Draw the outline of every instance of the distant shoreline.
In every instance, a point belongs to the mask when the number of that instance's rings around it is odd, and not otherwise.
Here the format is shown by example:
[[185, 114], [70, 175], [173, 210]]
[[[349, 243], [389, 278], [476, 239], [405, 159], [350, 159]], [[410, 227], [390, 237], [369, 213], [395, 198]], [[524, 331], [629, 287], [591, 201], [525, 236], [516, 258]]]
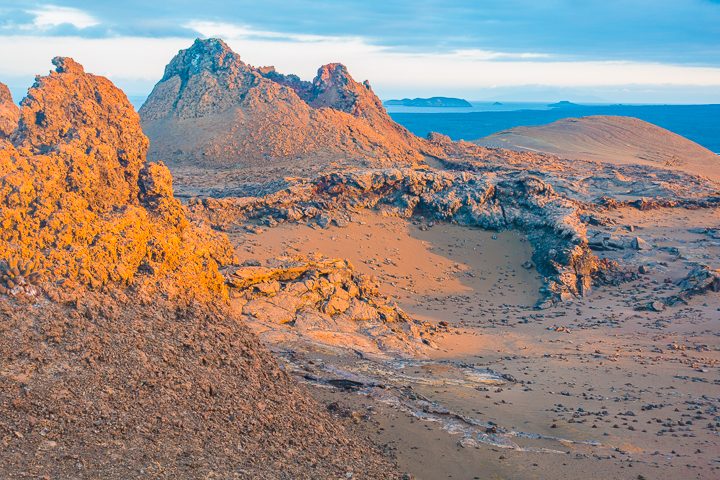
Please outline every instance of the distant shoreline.
[[390, 99], [383, 102], [385, 106], [398, 106], [413, 107], [436, 108], [472, 108], [472, 104], [466, 100], [461, 98], [445, 97], [432, 97], [428, 98], [416, 98], [412, 99], [408, 98], [400, 99]]

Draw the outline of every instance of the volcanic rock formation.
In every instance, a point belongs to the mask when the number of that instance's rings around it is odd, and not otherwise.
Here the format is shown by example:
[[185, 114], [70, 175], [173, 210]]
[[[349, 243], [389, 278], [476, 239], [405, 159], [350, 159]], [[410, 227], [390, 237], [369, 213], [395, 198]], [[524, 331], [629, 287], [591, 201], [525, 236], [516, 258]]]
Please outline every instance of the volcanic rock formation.
[[[0, 199], [3, 209], [0, 237], [0, 256], [7, 261], [33, 262], [34, 269], [47, 272], [49, 278], [62, 280], [66, 290], [72, 284], [85, 284], [97, 289], [109, 284], [151, 283], [165, 289], [183, 287], [195, 294], [214, 294], [223, 290], [223, 279], [217, 270], [217, 263], [232, 260], [232, 249], [224, 239], [213, 239], [212, 231], [189, 225], [179, 202], [172, 197], [172, 177], [162, 164], [144, 164], [148, 143], [140, 128], [137, 115], [122, 92], [104, 78], [84, 73], [82, 67], [69, 58], [55, 58], [56, 72], [38, 79], [22, 103], [19, 123], [10, 145], [5, 145], [0, 154]], [[164, 276], [174, 277], [172, 282], [162, 282]]]
[[379, 169], [328, 174], [265, 197], [236, 199], [204, 199], [191, 202], [191, 209], [217, 226], [226, 227], [250, 219], [257, 219], [270, 224], [316, 218], [320, 223], [324, 216], [366, 208], [380, 209], [384, 214], [407, 218], [419, 214], [435, 219], [496, 230], [514, 228], [527, 232], [535, 248], [535, 263], [548, 280], [548, 292], [552, 298], [564, 298], [569, 295], [582, 295], [591, 288], [593, 275], [600, 267], [598, 260], [589, 250], [585, 224], [581, 221], [576, 203], [556, 193], [552, 187], [537, 177], [522, 173], [501, 178], [467, 172], [447, 172], [428, 169]]
[[0, 359], [0, 478], [277, 478], [344, 478], [351, 474], [366, 478], [394, 478], [393, 469], [366, 440], [351, 437], [298, 388], [225, 303], [226, 286], [217, 266], [233, 259], [226, 239], [188, 221], [183, 207], [173, 198], [170, 172], [163, 165], [144, 163], [148, 142], [126, 97], [105, 78], [88, 74], [70, 58], [55, 58], [56, 71], [38, 79], [22, 103], [19, 122], [10, 140], [0, 139], [0, 279]]
[[13, 132], [17, 125], [19, 117], [19, 110], [13, 101], [11, 94], [6, 84], [0, 83], [0, 138], [8, 136]]
[[233, 287], [233, 307], [241, 310], [255, 331], [268, 343], [286, 345], [291, 342], [320, 344], [337, 350], [348, 349], [377, 357], [392, 355], [424, 355], [433, 344], [432, 335], [443, 328], [412, 319], [396, 305], [380, 295], [378, 282], [375, 277], [358, 273], [350, 262], [340, 259], [280, 258], [272, 267], [260, 266], [243, 266], [228, 273], [228, 284]]
[[256, 171], [259, 176], [273, 165], [281, 165], [286, 175], [320, 171], [331, 163], [387, 165], [400, 163], [407, 164], [422, 160], [417, 147], [421, 141], [391, 120], [367, 82], [361, 84], [353, 80], [344, 65], [332, 64], [322, 66], [313, 82], [302, 81], [296, 75], [281, 75], [273, 67], [255, 68], [245, 63], [220, 39], [197, 40], [190, 48], [180, 51], [167, 66], [164, 75], [140, 110], [143, 127], [151, 141], [150, 159], [165, 159], [172, 170], [201, 166], [211, 169], [239, 167], [247, 174], [254, 174], [250, 167], [264, 167]]

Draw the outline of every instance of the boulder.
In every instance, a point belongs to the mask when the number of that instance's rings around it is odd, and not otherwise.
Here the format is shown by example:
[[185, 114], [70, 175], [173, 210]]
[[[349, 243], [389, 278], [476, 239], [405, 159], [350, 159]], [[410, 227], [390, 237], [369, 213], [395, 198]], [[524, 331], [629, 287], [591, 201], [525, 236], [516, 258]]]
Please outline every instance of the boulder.
[[635, 236], [631, 241], [631, 245], [633, 249], [638, 250], [649, 250], [652, 248], [650, 244], [646, 241], [640, 237]]

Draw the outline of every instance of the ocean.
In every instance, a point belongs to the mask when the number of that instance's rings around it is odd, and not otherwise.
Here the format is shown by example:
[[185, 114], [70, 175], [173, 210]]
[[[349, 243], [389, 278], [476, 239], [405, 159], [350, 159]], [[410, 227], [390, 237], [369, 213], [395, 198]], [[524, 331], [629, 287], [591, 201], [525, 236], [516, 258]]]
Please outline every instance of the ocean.
[[704, 105], [576, 105], [552, 108], [546, 103], [512, 103], [472, 102], [473, 108], [425, 108], [394, 106], [386, 106], [391, 117], [417, 135], [424, 136], [433, 131], [445, 134], [456, 140], [475, 140], [497, 132], [518, 126], [530, 126], [547, 124], [563, 118], [596, 115], [614, 115], [635, 117], [659, 126], [690, 139], [716, 153], [720, 154], [720, 104]]

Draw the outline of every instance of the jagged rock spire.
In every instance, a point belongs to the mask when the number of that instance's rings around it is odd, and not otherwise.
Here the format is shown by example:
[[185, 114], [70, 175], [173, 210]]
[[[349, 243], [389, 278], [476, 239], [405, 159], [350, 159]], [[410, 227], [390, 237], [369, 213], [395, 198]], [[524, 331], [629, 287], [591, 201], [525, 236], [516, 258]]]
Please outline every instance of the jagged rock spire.
[[351, 158], [353, 162], [378, 159], [385, 164], [394, 162], [409, 163], [422, 159], [417, 146], [420, 141], [388, 116], [381, 102], [367, 83], [355, 82], [343, 64], [335, 63], [322, 66], [312, 82], [302, 80], [295, 75], [284, 75], [269, 67], [256, 68], [247, 64], [220, 39], [198, 39], [188, 48], [180, 51], [169, 63], [164, 74], [140, 110], [144, 130], [152, 140], [150, 158], [176, 163], [212, 166], [248, 165], [275, 159], [283, 161], [292, 158], [300, 166], [297, 160], [307, 155], [314, 157], [311, 168], [318, 168], [332, 156], [338, 159]]
[[9, 136], [17, 127], [19, 116], [19, 108], [13, 101], [12, 96], [6, 84], [0, 83], [0, 139]]

